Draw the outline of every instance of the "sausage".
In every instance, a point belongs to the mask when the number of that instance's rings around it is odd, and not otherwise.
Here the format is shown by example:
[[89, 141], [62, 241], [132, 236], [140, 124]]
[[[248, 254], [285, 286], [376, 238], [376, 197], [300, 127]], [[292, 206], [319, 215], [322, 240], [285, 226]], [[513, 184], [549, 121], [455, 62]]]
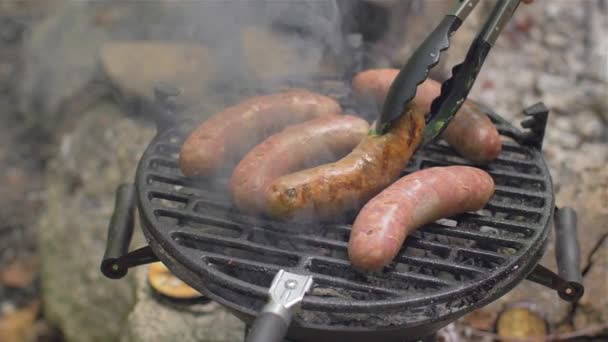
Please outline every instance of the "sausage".
[[255, 147], [242, 159], [235, 169], [230, 181], [230, 187], [234, 202], [241, 211], [252, 213], [264, 212], [264, 208], [266, 192], [272, 182], [279, 177], [300, 170], [339, 159], [350, 153], [366, 135], [369, 129], [369, 124], [364, 120], [358, 117], [350, 115], [338, 115], [319, 118], [296, 125], [291, 126], [278, 133], [271, 136]]
[[251, 148], [268, 136], [292, 124], [304, 122], [319, 117], [341, 114], [341, 107], [336, 101], [328, 97], [303, 90], [291, 90], [283, 93], [254, 97], [217, 113], [198, 126], [187, 138], [180, 151], [179, 163], [182, 173], [187, 176], [211, 176], [216, 174], [223, 168], [234, 166], [243, 156]]
[[415, 172], [398, 180], [367, 203], [359, 213], [353, 225], [348, 247], [349, 259], [356, 268], [368, 271], [378, 270], [390, 263], [399, 251], [407, 235], [423, 225], [442, 218], [465, 212], [482, 209], [493, 194], [495, 188], [493, 180], [489, 174], [482, 170], [467, 166], [448, 166], [446, 167], [435, 167]]
[[385, 188], [398, 177], [420, 142], [424, 125], [424, 112], [411, 103], [404, 111], [404, 115], [394, 122], [385, 134], [381, 135], [376, 134], [374, 129], [364, 138], [350, 154], [336, 162], [322, 165], [280, 177], [272, 183], [267, 197], [268, 215], [278, 219], [291, 219], [304, 220], [313, 218], [323, 220], [335, 217], [350, 209], [359, 209], [365, 202]]
[[[481, 164], [489, 162], [497, 158], [501, 151], [502, 143], [498, 132], [490, 120], [474, 102], [467, 100], [443, 132], [442, 136], [459, 154], [473, 162]], [[399, 72], [397, 69], [377, 69], [362, 72], [355, 76], [352, 82], [353, 91], [357, 97], [365, 101], [372, 101], [378, 104], [383, 103], [390, 87]], [[429, 111], [433, 100], [440, 94], [441, 85], [434, 80], [428, 79], [418, 86], [416, 96], [414, 101], [427, 112]]]
[[473, 162], [477, 164], [482, 164], [487, 163], [497, 158], [502, 149], [502, 142], [499, 134], [496, 128], [485, 113], [474, 103], [470, 101], [465, 101], [455, 117], [450, 122], [442, 134], [442, 136], [450, 145], [455, 150], [461, 155]]

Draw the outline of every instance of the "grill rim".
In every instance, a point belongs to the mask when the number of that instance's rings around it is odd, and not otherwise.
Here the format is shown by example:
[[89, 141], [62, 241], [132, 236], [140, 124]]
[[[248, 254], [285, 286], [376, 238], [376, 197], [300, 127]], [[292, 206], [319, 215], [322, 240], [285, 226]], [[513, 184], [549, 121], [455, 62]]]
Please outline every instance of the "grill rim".
[[[465, 296], [487, 285], [500, 286], [499, 292], [493, 288], [484, 292], [484, 298], [473, 304], [451, 311], [447, 316], [457, 316], [496, 299], [512, 289], [532, 270], [544, 253], [550, 228], [550, 223], [554, 208], [555, 197], [552, 188], [552, 180], [547, 166], [540, 151], [530, 148], [541, 169], [540, 175], [546, 183], [551, 202], [547, 204], [549, 211], [542, 214], [541, 219], [544, 223], [544, 228], [535, 230], [535, 234], [525, 239], [533, 242], [527, 247], [526, 255], [508, 259], [507, 263], [499, 266], [502, 271], [482, 280], [470, 280], [455, 288], [437, 291], [431, 296], [421, 296], [413, 303], [411, 299], [393, 298], [381, 300], [318, 300], [309, 297], [305, 298], [302, 304], [303, 309], [310, 309], [316, 311], [326, 309], [330, 312], [347, 309], [347, 313], [357, 309], [366, 312], [371, 307], [380, 307], [376, 310], [395, 310], [406, 305], [420, 305], [458, 295]], [[159, 258], [170, 265], [170, 269], [190, 285], [204, 293], [209, 293], [211, 298], [236, 311], [255, 315], [255, 310], [228, 301], [208, 289], [199, 278], [213, 278], [215, 282], [233, 287], [233, 291], [258, 298], [266, 296], [266, 291], [259, 286], [250, 284], [240, 286], [239, 279], [229, 276], [214, 268], [200, 266], [205, 259], [200, 259], [197, 263], [170, 243], [162, 243], [165, 239], [159, 229], [153, 229], [154, 225], [148, 218], [155, 218], [153, 206], [142, 205], [142, 199], [146, 199], [149, 192], [155, 189], [147, 186], [145, 177], [149, 162], [158, 153], [154, 150], [163, 137], [173, 130], [169, 129], [157, 135], [148, 146], [140, 160], [137, 170], [135, 183], [142, 230], [152, 249]], [[504, 120], [493, 112], [484, 108], [494, 122], [499, 122], [498, 127], [501, 135], [514, 137], [518, 130], [509, 124], [505, 127]], [[295, 322], [299, 324], [303, 323], [307, 326], [316, 326], [296, 318]], [[361, 327], [361, 332], [370, 328]], [[517, 265], [516, 273], [512, 270]], [[416, 326], [423, 321], [416, 321]], [[162, 222], [155, 223], [163, 226]], [[545, 200], [550, 199], [543, 196]]]

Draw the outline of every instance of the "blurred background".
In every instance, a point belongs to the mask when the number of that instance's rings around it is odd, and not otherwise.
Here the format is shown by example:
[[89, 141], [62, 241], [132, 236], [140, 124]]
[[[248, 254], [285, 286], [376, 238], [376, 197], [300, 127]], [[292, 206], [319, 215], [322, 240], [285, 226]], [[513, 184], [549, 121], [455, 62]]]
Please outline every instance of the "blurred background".
[[[240, 341], [243, 325], [217, 305], [176, 305], [157, 299], [147, 287], [145, 270], [136, 270], [120, 281], [107, 280], [98, 272], [117, 184], [132, 181], [136, 162], [154, 134], [153, 87], [160, 80], [180, 85], [177, 107], [185, 110], [181, 115], [201, 118], [281, 80], [299, 80], [330, 74], [347, 82], [353, 67], [372, 68], [399, 67], [449, 9], [449, 0], [243, 1], [106, 1], [0, 0], [0, 295], [0, 341]], [[493, 331], [498, 314], [509, 304], [526, 305], [547, 322], [551, 332], [570, 336], [602, 336], [608, 315], [608, 131], [608, 0], [538, 0], [532, 5], [520, 7], [489, 56], [470, 96], [486, 104], [514, 124], [520, 122], [523, 109], [542, 100], [551, 110], [543, 151], [551, 171], [558, 205], [575, 207], [579, 215], [579, 236], [586, 294], [575, 306], [559, 300], [555, 294], [525, 280], [505, 297], [457, 322], [452, 333], [463, 340], [490, 340], [484, 333]], [[431, 76], [439, 80], [449, 77], [451, 67], [461, 60], [494, 1], [484, 1], [453, 38], [453, 45]], [[552, 244], [541, 263], [555, 270]], [[518, 324], [534, 325], [534, 318], [522, 317]]]

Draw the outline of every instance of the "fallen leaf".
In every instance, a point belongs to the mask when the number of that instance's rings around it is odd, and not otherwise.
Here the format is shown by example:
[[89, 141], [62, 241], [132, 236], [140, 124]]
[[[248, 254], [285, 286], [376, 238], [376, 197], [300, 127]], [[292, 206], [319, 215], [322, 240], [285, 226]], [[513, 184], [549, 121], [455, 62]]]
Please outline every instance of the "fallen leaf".
[[7, 314], [0, 319], [0, 340], [3, 342], [18, 342], [35, 341], [35, 331], [34, 326], [40, 307], [40, 302], [37, 300], [27, 306], [19, 310]]
[[189, 299], [203, 297], [198, 291], [192, 288], [175, 276], [171, 272], [165, 265], [160, 262], [150, 264], [148, 272], [148, 281], [152, 288], [161, 294], [171, 298], [182, 299]]
[[544, 341], [544, 336], [548, 334], [547, 325], [544, 319], [535, 312], [523, 307], [515, 307], [505, 310], [499, 317], [497, 323], [497, 331], [499, 336], [503, 338], [534, 338], [538, 337], [538, 341]]
[[31, 285], [37, 275], [38, 267], [38, 262], [36, 258], [31, 257], [29, 258], [25, 258], [17, 259], [3, 269], [0, 270], [0, 282], [6, 286], [10, 287], [21, 288]]

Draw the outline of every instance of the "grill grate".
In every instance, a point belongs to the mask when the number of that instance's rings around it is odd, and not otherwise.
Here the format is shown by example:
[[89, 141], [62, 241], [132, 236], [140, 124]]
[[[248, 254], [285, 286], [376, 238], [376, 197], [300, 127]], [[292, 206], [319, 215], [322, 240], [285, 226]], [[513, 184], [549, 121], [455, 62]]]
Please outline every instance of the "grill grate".
[[[246, 315], [254, 315], [265, 303], [267, 290], [276, 272], [281, 268], [294, 272], [313, 274], [315, 287], [302, 303], [302, 310], [294, 320], [300, 326], [333, 327], [343, 326], [369, 328], [400, 326], [445, 318], [464, 313], [505, 293], [530, 271], [542, 254], [548, 231], [548, 224], [554, 205], [551, 179], [540, 152], [536, 149], [518, 144], [513, 140], [515, 129], [491, 114], [504, 139], [503, 150], [498, 160], [482, 168], [491, 174], [496, 184], [496, 194], [483, 210], [436, 221], [409, 236], [397, 259], [381, 273], [367, 274], [358, 272], [350, 267], [347, 254], [347, 245], [354, 212], [339, 222], [308, 224], [287, 224], [242, 214], [233, 207], [225, 187], [227, 179], [210, 182], [192, 180], [181, 175], [177, 163], [179, 149], [188, 132], [187, 125], [172, 128], [158, 135], [151, 143], [141, 159], [136, 181], [142, 226], [152, 248], [178, 275], [195, 288], [236, 311]], [[470, 165], [443, 142], [438, 142], [418, 151], [404, 170], [404, 175], [427, 167], [456, 164]]]

